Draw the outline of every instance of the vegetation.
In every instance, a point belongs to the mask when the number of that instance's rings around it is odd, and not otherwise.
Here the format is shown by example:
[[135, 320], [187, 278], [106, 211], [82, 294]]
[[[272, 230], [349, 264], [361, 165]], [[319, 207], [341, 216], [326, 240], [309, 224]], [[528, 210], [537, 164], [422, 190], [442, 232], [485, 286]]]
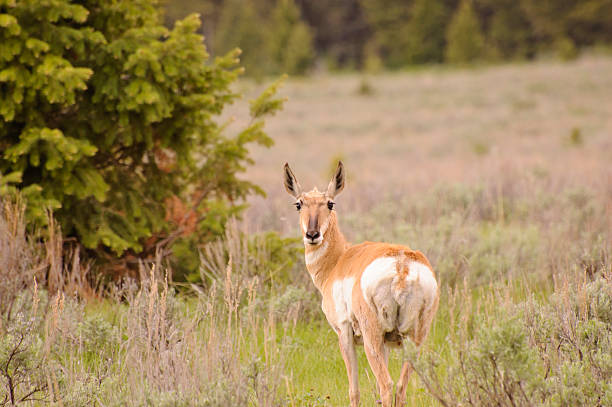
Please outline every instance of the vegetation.
[[[44, 289], [46, 270], [78, 275], [76, 262], [55, 270], [47, 259], [62, 258], [51, 245], [29, 241], [20, 232], [18, 205], [5, 202], [0, 224], [1, 259], [15, 258], [10, 244], [21, 249], [31, 280], [27, 280], [13, 267], [2, 278], [2, 306], [0, 357], [0, 385], [8, 400], [25, 405], [79, 405], [97, 403], [108, 405], [201, 405], [205, 406], [342, 405], [346, 402], [345, 372], [334, 335], [321, 316], [318, 301], [301, 262], [281, 275], [262, 272], [276, 263], [274, 252], [264, 244], [251, 245], [236, 225], [230, 226], [224, 240], [209, 246], [202, 255], [202, 280], [212, 282], [180, 294], [167, 282], [167, 270], [160, 262], [140, 272], [145, 276], [139, 286], [128, 280], [109, 289], [106, 300], [85, 302], [67, 285], [56, 295]], [[574, 250], [549, 252], [560, 241], [529, 237], [529, 253], [520, 254], [526, 248], [520, 235], [513, 236], [517, 220], [500, 221], [478, 220], [478, 214], [496, 210], [494, 206], [459, 210], [458, 217], [467, 220], [463, 227], [448, 229], [448, 219], [428, 211], [426, 203], [437, 200], [440, 212], [452, 211], [457, 206], [457, 193], [447, 189], [434, 192], [421, 203], [386, 205], [362, 220], [382, 219], [392, 221], [399, 208], [424, 220], [418, 231], [432, 230], [431, 245], [443, 245], [443, 252], [427, 249], [436, 259], [436, 269], [443, 285], [441, 306], [434, 328], [419, 357], [410, 351], [392, 353], [392, 374], [397, 375], [402, 357], [412, 358], [417, 373], [411, 381], [408, 396], [413, 405], [432, 405], [436, 399], [443, 405], [490, 405], [493, 399], [504, 405], [511, 398], [516, 405], [608, 405], [610, 400], [612, 334], [610, 317], [612, 268], [609, 237], [604, 230], [590, 229], [589, 237], [577, 238], [574, 218], [554, 219], [561, 224], [562, 243], [572, 242]], [[361, 349], [359, 353], [363, 403], [376, 401], [375, 385]], [[585, 213], [578, 200], [570, 200], [557, 214], [573, 212], [590, 225], [602, 215], [597, 210]], [[465, 234], [482, 236], [466, 246], [463, 255], [456, 246]], [[7, 295], [18, 280], [30, 288]], [[542, 229], [534, 220], [542, 213], [533, 213], [527, 222]], [[395, 229], [394, 240], [411, 232]], [[499, 234], [481, 233], [491, 226], [499, 230]], [[458, 260], [465, 270], [455, 277]], [[346, 215], [350, 228], [360, 227]], [[283, 253], [284, 259], [297, 253]]]
[[[612, 401], [612, 354], [611, 313], [612, 289], [609, 270], [592, 281], [566, 281], [554, 291], [549, 303], [543, 303], [533, 298], [515, 305], [507, 304], [503, 308], [491, 301], [483, 301], [479, 304], [484, 307], [493, 306], [472, 319], [460, 318], [451, 330], [451, 339], [448, 347], [441, 350], [448, 353], [442, 358], [439, 353], [433, 352], [420, 359], [412, 358], [418, 374], [434, 397], [444, 406], [485, 406], [493, 404], [523, 406], [543, 405], [548, 406], [608, 406]], [[444, 371], [436, 368], [444, 364]]]
[[[609, 215], [609, 117], [610, 57], [588, 55], [570, 63], [547, 61], [531, 64], [515, 64], [471, 70], [443, 68], [371, 75], [367, 79], [376, 92], [368, 97], [355, 97], [363, 77], [359, 73], [318, 77], [288, 82], [283, 90], [291, 102], [269, 133], [278, 141], [274, 149], [253, 152], [258, 165], [252, 179], [266, 187], [267, 199], [253, 198], [245, 216], [251, 229], [278, 230], [289, 236], [300, 236], [295, 213], [279, 184], [279, 163], [287, 161], [306, 178], [300, 181], [305, 189], [329, 177], [340, 156], [347, 167], [347, 191], [336, 201], [341, 228], [351, 242], [386, 241], [406, 244], [427, 254], [443, 287], [439, 314], [419, 360], [423, 376], [432, 362], [443, 389], [458, 389], [465, 383], [444, 373], [458, 363], [450, 353], [471, 346], [484, 346], [503, 323], [515, 318], [531, 349], [531, 301], [544, 308], [547, 320], [556, 321], [554, 299], [583, 295], [592, 281], [604, 281], [610, 269], [612, 219]], [[291, 376], [291, 397], [299, 404], [338, 406], [347, 404], [347, 379], [336, 336], [315, 307], [315, 321], [297, 325], [292, 337], [301, 351], [288, 354], [286, 374]], [[408, 392], [409, 406], [439, 406], [421, 378], [414, 373]], [[378, 398], [364, 353], [359, 353], [362, 405], [373, 405]], [[402, 353], [394, 352], [391, 363], [392, 377], [398, 377]], [[293, 276], [293, 285], [313, 286], [303, 269], [301, 280]], [[575, 128], [580, 130], [582, 142], [575, 144], [570, 140]], [[537, 360], [553, 360], [546, 350], [538, 351]], [[557, 369], [573, 356], [559, 354]], [[517, 371], [529, 368], [518, 364], [508, 366]], [[565, 376], [557, 370], [554, 381], [562, 381]], [[472, 370], [484, 366], [470, 361]], [[550, 398], [533, 404], [555, 403]], [[560, 313], [570, 322], [571, 312]], [[312, 145], [324, 145], [325, 149], [313, 149]], [[454, 401], [464, 402], [458, 393]], [[582, 317], [594, 322], [598, 317]], [[460, 336], [463, 328], [469, 338]], [[599, 385], [606, 383], [596, 376]]]
[[471, 0], [462, 0], [460, 7], [448, 27], [446, 38], [447, 39], [446, 60], [452, 63], [461, 63], [472, 62], [483, 57], [484, 43], [484, 38], [479, 27], [479, 23], [474, 11]]
[[[166, 284], [167, 265], [161, 258], [153, 268], [142, 265], [143, 285], [128, 281], [108, 287], [103, 300], [78, 284], [89, 274], [88, 264], [58, 253], [57, 234], [34, 238], [26, 233], [23, 205], [4, 202], [0, 225], [1, 293], [2, 308], [0, 367], [23, 335], [20, 356], [0, 378], [0, 399], [9, 395], [7, 373], [19, 398], [37, 390], [24, 405], [186, 405], [339, 406], [347, 404], [346, 374], [335, 334], [321, 315], [319, 299], [304, 268], [299, 241], [251, 232], [259, 230], [281, 230], [291, 238], [298, 236], [295, 214], [280, 184], [278, 163], [285, 158], [313, 179], [326, 178], [340, 155], [348, 170], [347, 190], [336, 204], [342, 227], [350, 241], [381, 240], [405, 243], [428, 254], [442, 286], [441, 305], [431, 333], [418, 358], [408, 349], [391, 353], [392, 376], [397, 378], [402, 357], [412, 357], [416, 369], [408, 388], [408, 402], [414, 406], [451, 405], [491, 405], [491, 399], [507, 404], [508, 391], [517, 405], [609, 405], [610, 295], [611, 254], [609, 177], [600, 176], [608, 171], [609, 143], [608, 98], [610, 59], [584, 58], [572, 64], [546, 63], [485, 69], [372, 75], [369, 79], [378, 92], [366, 98], [354, 96], [361, 77], [345, 75], [326, 80], [292, 81], [284, 88], [293, 101], [271, 130], [280, 148], [254, 151], [258, 164], [251, 178], [267, 188], [268, 199], [253, 198], [243, 223], [230, 222], [221, 239], [204, 246], [199, 263], [202, 284]], [[378, 398], [363, 350], [358, 351], [363, 405], [373, 405]], [[325, 141], [330, 156], [313, 155], [303, 145]], [[383, 128], [374, 127], [365, 109], [373, 109]], [[474, 153], [474, 139], [487, 144], [488, 152]], [[573, 129], [580, 129], [581, 143], [571, 143]], [[35, 296], [38, 317], [29, 323]], [[431, 123], [436, 114], [455, 119]], [[404, 171], [407, 156], [412, 158], [411, 172]], [[393, 106], [410, 107], [403, 117]], [[449, 181], [454, 174], [468, 174], [459, 181]], [[522, 119], [503, 124], [508, 116]], [[341, 105], [343, 116], [332, 108]], [[312, 112], [304, 123], [304, 111]]]
[[[238, 45], [244, 50], [247, 73], [257, 77], [273, 73], [303, 74], [314, 62], [313, 55], [327, 62], [329, 68], [366, 68], [374, 53], [389, 68], [402, 68], [413, 65], [449, 62], [454, 63], [532, 59], [542, 53], [554, 53], [564, 59], [574, 59], [582, 48], [612, 43], [612, 0], [592, 0], [577, 2], [568, 2], [560, 0], [533, 1], [453, 0], [387, 0], [383, 1], [363, 0], [336, 1], [324, 0], [314, 2], [299, 0], [250, 0], [239, 4], [234, 0], [180, 0], [168, 2], [167, 22], [172, 21], [194, 11], [200, 12], [206, 23], [203, 29], [215, 54], [223, 53]], [[291, 46], [286, 39], [286, 25], [290, 22], [295, 27]], [[278, 23], [279, 10], [285, 8], [285, 23]], [[234, 24], [228, 24], [228, 15], [235, 15]], [[303, 62], [296, 65], [296, 58]]]
[[279, 0], [275, 4], [260, 9], [258, 1], [229, 0], [222, 5], [215, 35], [215, 51], [225, 53], [239, 46], [243, 54], [242, 61], [248, 74], [259, 79], [264, 75], [283, 73], [301, 75], [305, 74], [310, 67], [313, 59], [312, 36], [309, 26], [301, 20], [300, 12], [293, 0]]
[[[6, 262], [2, 268], [0, 315], [0, 405], [113, 405], [156, 406], [179, 405], [215, 406], [278, 405], [280, 399], [285, 355], [289, 353], [286, 335], [280, 336], [283, 328], [297, 317], [307, 296], [297, 293], [281, 307], [262, 307], [259, 292], [265, 282], [257, 276], [247, 276], [254, 264], [228, 263], [222, 275], [214, 276], [213, 284], [195, 297], [181, 298], [168, 283], [168, 270], [159, 262], [140, 270], [144, 277], [138, 286], [133, 279], [108, 288], [105, 300], [92, 300], [87, 305], [68, 283], [55, 293], [43, 289], [47, 279], [57, 278], [52, 273], [75, 275], [80, 267], [78, 261], [56, 269], [51, 260], [63, 258], [60, 247], [30, 242], [24, 234], [23, 209], [19, 204], [5, 201], [0, 212], [0, 259], [16, 260], [17, 254], [23, 264]], [[231, 237], [236, 259], [247, 259], [247, 243], [240, 234], [234, 231]], [[273, 264], [274, 258], [264, 245], [249, 251], [266, 264]], [[22, 271], [30, 272], [25, 278]]]
[[[263, 117], [281, 107], [270, 91], [254, 102], [250, 123], [234, 137], [226, 136], [215, 117], [238, 96], [230, 87], [241, 71], [234, 51], [211, 62], [200, 35], [195, 34], [201, 22], [194, 14], [179, 22], [170, 30], [160, 24], [159, 9], [151, 1], [123, 0], [108, 8], [98, 0], [75, 4], [67, 0], [45, 3], [34, 1], [7, 2], [0, 17], [0, 40], [3, 44], [0, 71], [2, 102], [0, 106], [0, 170], [3, 192], [19, 189], [28, 203], [28, 215], [39, 226], [46, 224], [46, 209], [52, 209], [65, 237], [74, 239], [102, 259], [122, 256], [126, 267], [135, 266], [135, 257], [152, 258], [157, 250], [168, 251], [175, 242], [184, 258], [195, 242], [213, 238], [222, 234], [224, 223], [242, 209], [236, 203], [253, 193], [262, 193], [258, 186], [236, 177], [250, 161], [247, 145], [257, 143], [269, 146], [273, 142], [263, 131]], [[195, 271], [197, 258], [181, 260], [181, 271]]]
[[[611, 42], [609, 0], [579, 2], [482, 0], [396, 1], [350, 0], [334, 8], [331, 1], [187, 0], [168, 2], [168, 29], [157, 4], [149, 1], [0, 0], [0, 381], [0, 406], [334, 406], [347, 404], [346, 375], [335, 335], [322, 316], [319, 298], [305, 269], [297, 222], [282, 190], [280, 164], [286, 160], [318, 180], [340, 156], [348, 167], [347, 191], [337, 203], [343, 230], [351, 241], [376, 240], [399, 242], [427, 253], [442, 287], [440, 309], [429, 338], [418, 354], [410, 345], [390, 357], [393, 378], [406, 357], [416, 368], [407, 393], [411, 406], [612, 405], [612, 235], [609, 121], [612, 59], [593, 55], [568, 63], [549, 61], [472, 70], [439, 68], [400, 73], [380, 73], [380, 66], [401, 68], [411, 64], [525, 59], [552, 50], [573, 59], [583, 47]], [[367, 67], [369, 74], [324, 75], [291, 81], [284, 92], [294, 97], [285, 114], [264, 134], [263, 119], [284, 106], [275, 95], [282, 79], [265, 88], [252, 81], [239, 81], [238, 45], [248, 74], [307, 73], [318, 56], [334, 67]], [[358, 353], [363, 405], [374, 405], [378, 396], [362, 350]], [[196, 15], [176, 19], [179, 7], [201, 8], [204, 27]], [[205, 33], [216, 57], [211, 60], [200, 33]], [[248, 181], [240, 176], [254, 162]], [[252, 95], [252, 101], [240, 103], [240, 94]], [[273, 137], [278, 148], [267, 150]]]

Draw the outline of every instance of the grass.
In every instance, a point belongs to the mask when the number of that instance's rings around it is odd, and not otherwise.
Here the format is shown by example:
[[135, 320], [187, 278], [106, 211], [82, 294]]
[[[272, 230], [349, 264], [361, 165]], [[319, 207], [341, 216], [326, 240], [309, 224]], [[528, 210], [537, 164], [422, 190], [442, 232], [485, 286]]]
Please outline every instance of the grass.
[[[81, 406], [227, 406], [339, 406], [348, 404], [348, 382], [336, 338], [321, 313], [319, 299], [305, 270], [302, 255], [291, 238], [298, 237], [297, 218], [281, 185], [281, 165], [289, 160], [304, 188], [325, 185], [338, 157], [344, 161], [348, 174], [347, 188], [337, 200], [340, 225], [350, 241], [379, 240], [406, 244], [427, 254], [443, 287], [440, 308], [418, 364], [421, 380], [414, 374], [408, 388], [408, 403], [417, 406], [435, 405], [435, 388], [446, 389], [447, 405], [486, 405], [492, 401], [476, 397], [467, 402], [461, 389], [489, 385], [493, 396], [497, 387], [476, 373], [492, 368], [480, 355], [510, 347], [524, 359], [499, 359], [504, 376], [529, 386], [527, 405], [605, 405], [612, 364], [602, 354], [612, 343], [607, 317], [596, 310], [592, 284], [610, 280], [612, 271], [612, 173], [608, 162], [612, 152], [612, 98], [612, 58], [591, 56], [569, 63], [546, 62], [462, 70], [440, 70], [390, 73], [367, 76], [372, 92], [366, 97], [358, 95], [361, 76], [349, 74], [288, 81], [284, 91], [289, 98], [285, 111], [267, 124], [276, 146], [255, 151], [256, 162], [246, 175], [269, 193], [266, 199], [252, 198], [243, 223], [230, 225], [224, 240], [202, 248], [202, 286], [181, 285], [179, 294], [165, 284], [163, 263], [140, 271], [146, 278], [142, 285], [110, 286], [106, 300], [90, 300], [95, 294], [78, 288], [89, 267], [63, 257], [56, 236], [26, 236], [21, 203], [2, 202], [0, 227], [0, 405], [8, 405], [8, 377], [20, 379], [16, 391], [24, 398], [22, 405]], [[375, 405], [375, 382], [362, 348], [358, 348], [362, 405]], [[401, 352], [391, 353], [391, 376], [398, 378]], [[238, 104], [228, 114], [244, 117], [245, 106]], [[543, 379], [541, 361], [548, 361], [550, 373]], [[25, 357], [6, 361], [15, 348]], [[568, 388], [599, 399], [582, 399]], [[592, 360], [580, 360], [579, 352], [593, 356]], [[245, 81], [239, 85], [254, 90], [255, 85]], [[260, 232], [280, 231], [282, 238]], [[499, 336], [514, 338], [504, 346]], [[612, 298], [604, 289], [597, 298]], [[29, 339], [18, 346], [20, 335]], [[552, 342], [541, 342], [545, 333]], [[460, 364], [468, 367], [462, 376]]]
[[[337, 337], [323, 319], [309, 323], [300, 323], [290, 331], [294, 351], [290, 352], [286, 362], [288, 367], [289, 383], [288, 391], [290, 400], [305, 400], [313, 403], [297, 403], [293, 405], [339, 406], [346, 405], [348, 388], [345, 367], [338, 348]], [[463, 287], [443, 292], [441, 304], [427, 341], [422, 352], [426, 354], [432, 351], [441, 353], [443, 358], [449, 358], [449, 340], [458, 334], [457, 321], [466, 320], [466, 308], [472, 308], [469, 319], [476, 320], [495, 312], [495, 308], [500, 306], [506, 301], [517, 303], [536, 296], [542, 302], [549, 294], [546, 289], [535, 291], [516, 281], [512, 286], [499, 286], [495, 291], [502, 293], [506, 298], [491, 298], [491, 286], [478, 289]], [[378, 399], [375, 380], [369, 366], [362, 347], [357, 347], [359, 365], [359, 380], [361, 392], [361, 404], [366, 405], [374, 405]], [[414, 373], [408, 387], [408, 405], [425, 407], [438, 404], [423, 384]], [[396, 381], [399, 376], [402, 360], [406, 354], [397, 349], [390, 352], [389, 365], [391, 375]]]
[[[430, 257], [444, 287], [461, 286], [465, 278], [469, 287], [486, 287], [493, 280], [503, 285], [503, 295], [518, 303], [534, 296], [545, 302], [562, 275], [580, 273], [583, 264], [604, 263], [602, 255], [589, 253], [597, 247], [609, 254], [612, 225], [609, 158], [612, 153], [612, 124], [610, 118], [612, 82], [606, 72], [612, 69], [612, 59], [605, 57], [586, 57], [571, 63], [548, 62], [481, 68], [477, 70], [442, 70], [374, 75], [367, 79], [372, 91], [368, 98], [356, 97], [362, 82], [360, 75], [324, 76], [305, 81], [288, 82], [283, 92], [290, 98], [283, 113], [267, 127], [276, 144], [273, 148], [255, 150], [256, 164], [247, 176], [265, 188], [266, 199], [254, 198], [246, 219], [253, 230], [273, 228], [291, 236], [299, 236], [297, 224], [280, 183], [280, 169], [285, 160], [291, 163], [303, 187], [324, 186], [338, 157], [342, 157], [348, 172], [347, 188], [337, 200], [341, 226], [351, 241], [376, 240], [399, 242], [423, 251]], [[298, 339], [308, 344], [287, 361], [292, 368], [295, 395], [316, 395], [316, 401], [328, 396], [327, 406], [347, 404], [347, 378], [334, 335], [323, 320], [296, 331]], [[453, 328], [448, 326], [451, 305], [443, 295], [439, 314], [426, 346], [435, 349], [445, 345]], [[360, 350], [360, 380], [364, 405], [372, 405], [375, 384]], [[409, 392], [413, 405], [432, 405], [433, 401], [418, 380], [412, 379]], [[241, 116], [242, 106], [237, 105], [230, 114]], [[483, 302], [473, 297], [473, 305]], [[392, 375], [397, 378], [397, 362]]]
[[[302, 400], [311, 394], [320, 403], [312, 405], [340, 406], [348, 404], [348, 380], [346, 376], [346, 369], [339, 350], [337, 337], [325, 321], [319, 320], [312, 323], [297, 325], [291, 333], [296, 352], [291, 352], [287, 360], [288, 374], [290, 378], [290, 399]], [[361, 404], [366, 405], [374, 405], [379, 398], [376, 392], [376, 382], [365, 356], [363, 347], [358, 347], [359, 379], [361, 395]], [[443, 344], [448, 332], [447, 325], [449, 321], [447, 304], [443, 302], [430, 334], [426, 347], [434, 348]], [[434, 402], [422, 384], [413, 379], [408, 388], [408, 404], [415, 406], [429, 406]], [[391, 376], [396, 380], [399, 376], [402, 360], [402, 350], [395, 350], [390, 353], [389, 364]], [[299, 406], [304, 404], [295, 403]]]
[[[366, 98], [354, 96], [361, 80], [361, 75], [321, 76], [309, 80], [289, 81], [282, 91], [289, 99], [282, 114], [267, 124], [267, 130], [277, 144], [270, 149], [257, 148], [254, 152], [255, 164], [247, 177], [262, 186], [269, 196], [262, 204], [284, 198], [278, 179], [279, 168], [287, 160], [301, 177], [302, 186], [323, 185], [333, 156], [344, 156], [349, 178], [345, 195], [362, 195], [361, 190], [376, 188], [372, 193], [396, 189], [411, 191], [442, 182], [478, 182], [487, 173], [497, 174], [499, 167], [526, 172], [536, 166], [556, 174], [596, 185], [598, 181], [594, 174], [605, 172], [606, 159], [609, 155], [612, 126], [609, 119], [610, 103], [608, 95], [612, 88], [612, 81], [607, 73], [612, 67], [612, 59], [605, 57], [588, 57], [569, 63], [552, 62], [498, 66], [474, 70], [449, 70], [383, 74], [370, 77], [369, 81], [376, 93]], [[574, 128], [580, 128], [584, 143], [580, 149], [569, 148], [565, 140]], [[246, 104], [238, 104], [226, 114], [239, 117], [235, 125], [238, 130], [247, 108]], [[490, 152], [474, 158], [474, 140], [487, 145]], [[257, 222], [261, 212], [258, 206], [252, 215]], [[587, 156], [589, 164], [581, 162]]]

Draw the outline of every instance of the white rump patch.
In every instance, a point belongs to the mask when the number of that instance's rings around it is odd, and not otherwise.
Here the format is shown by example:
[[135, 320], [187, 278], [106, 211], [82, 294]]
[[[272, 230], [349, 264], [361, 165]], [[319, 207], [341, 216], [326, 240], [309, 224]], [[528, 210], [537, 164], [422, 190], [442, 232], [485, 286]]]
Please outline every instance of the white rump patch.
[[419, 319], [423, 311], [427, 312], [433, 304], [437, 295], [437, 283], [431, 269], [424, 264], [416, 261], [410, 261], [408, 264], [409, 273], [405, 278], [406, 282], [406, 286], [402, 289], [394, 292], [396, 300], [399, 305], [399, 315], [397, 323], [398, 329], [402, 334], [416, 334], [420, 328], [418, 327], [424, 322]]
[[416, 261], [412, 261], [409, 265], [409, 273], [406, 279], [407, 283], [410, 284], [413, 282], [417, 282], [425, 295], [432, 294], [436, 293], [438, 285], [432, 272], [431, 269], [424, 264]]
[[361, 278], [361, 286], [365, 300], [371, 298], [379, 284], [384, 280], [391, 279], [396, 275], [396, 257], [382, 257], [375, 260], [368, 265], [364, 271]]
[[309, 252], [305, 253], [305, 261], [306, 265], [310, 265], [315, 264], [318, 260], [319, 262], [320, 258], [326, 254], [328, 246], [328, 242], [324, 241], [323, 243], [314, 250]]
[[408, 272], [405, 278], [406, 284], [398, 284], [399, 275], [396, 266], [398, 257], [381, 257], [370, 263], [363, 272], [361, 279], [362, 292], [365, 300], [375, 313], [384, 332], [390, 332], [397, 329], [402, 333], [407, 333], [418, 321], [419, 313], [423, 307], [427, 308], [431, 306], [437, 294], [437, 283], [431, 269], [424, 264], [413, 260], [408, 263]]
[[366, 301], [377, 315], [377, 318], [384, 332], [389, 332], [394, 330], [396, 323], [398, 305], [394, 297], [392, 283], [393, 279], [397, 276], [396, 261], [396, 257], [382, 257], [375, 260], [367, 266], [361, 278], [361, 283], [363, 295]]

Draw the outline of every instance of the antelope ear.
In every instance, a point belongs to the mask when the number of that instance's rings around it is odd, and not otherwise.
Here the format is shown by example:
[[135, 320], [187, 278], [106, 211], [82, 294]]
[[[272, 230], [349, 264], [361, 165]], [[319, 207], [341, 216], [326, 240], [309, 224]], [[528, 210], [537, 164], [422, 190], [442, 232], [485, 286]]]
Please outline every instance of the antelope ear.
[[297, 198], [301, 195], [302, 189], [288, 163], [285, 163], [284, 168], [284, 185], [287, 192], [294, 197]]
[[326, 195], [333, 199], [336, 196], [340, 194], [343, 189], [345, 185], [345, 175], [343, 165], [339, 160], [337, 169], [328, 186]]

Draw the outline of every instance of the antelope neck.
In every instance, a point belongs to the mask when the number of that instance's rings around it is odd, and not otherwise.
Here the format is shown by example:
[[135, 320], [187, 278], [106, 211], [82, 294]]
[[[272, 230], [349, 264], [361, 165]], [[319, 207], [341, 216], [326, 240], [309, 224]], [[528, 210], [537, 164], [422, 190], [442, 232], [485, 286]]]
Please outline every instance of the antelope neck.
[[338, 227], [335, 216], [330, 222], [328, 227], [324, 234], [322, 244], [313, 247], [305, 243], [305, 257], [307, 269], [316, 287], [320, 290], [341, 256], [346, 250], [348, 246], [344, 237]]

